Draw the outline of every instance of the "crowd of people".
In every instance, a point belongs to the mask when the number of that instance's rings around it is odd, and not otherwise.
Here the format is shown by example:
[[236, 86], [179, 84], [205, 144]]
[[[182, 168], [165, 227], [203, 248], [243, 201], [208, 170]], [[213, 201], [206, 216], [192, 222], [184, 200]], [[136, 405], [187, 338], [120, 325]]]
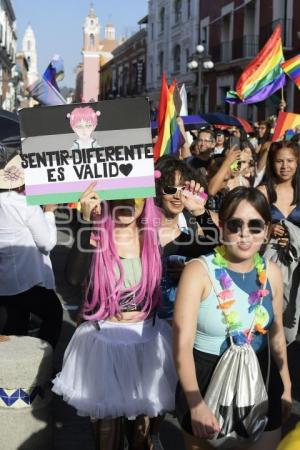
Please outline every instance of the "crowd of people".
[[[193, 142], [189, 147], [186, 142], [178, 154], [159, 158], [155, 165], [156, 198], [103, 201], [92, 183], [80, 198], [80, 215], [74, 244], [69, 254], [65, 271], [67, 280], [72, 285], [83, 286], [83, 299], [77, 328], [66, 350], [62, 369], [53, 380], [53, 391], [74, 407], [79, 415], [90, 417], [93, 424], [96, 449], [119, 450], [127, 443], [129, 450], [162, 450], [159, 429], [166, 413], [176, 413], [188, 450], [218, 448], [276, 450], [281, 438], [281, 428], [291, 409], [291, 385], [287, 357], [287, 346], [297, 338], [300, 313], [299, 269], [300, 247], [300, 148], [297, 134], [289, 141], [272, 142], [271, 128], [267, 121], [261, 121], [252, 136], [237, 128], [207, 128], [193, 131]], [[1, 336], [27, 334], [31, 312], [41, 318], [39, 336], [55, 348], [61, 330], [62, 310], [54, 289], [54, 277], [49, 254], [56, 244], [55, 205], [31, 206], [26, 203], [19, 143], [0, 145], [0, 332]], [[225, 404], [210, 393], [228, 384], [232, 391], [231, 404]], [[256, 380], [255, 390], [243, 372], [247, 370], [247, 358], [254, 362], [249, 377]], [[266, 405], [252, 403], [259, 390]], [[239, 367], [239, 385], [230, 372], [233, 367]], [[241, 390], [249, 395], [250, 403], [240, 402]], [[226, 364], [226, 355], [234, 358], [232, 365]], [[212, 408], [213, 400], [219, 408]]]

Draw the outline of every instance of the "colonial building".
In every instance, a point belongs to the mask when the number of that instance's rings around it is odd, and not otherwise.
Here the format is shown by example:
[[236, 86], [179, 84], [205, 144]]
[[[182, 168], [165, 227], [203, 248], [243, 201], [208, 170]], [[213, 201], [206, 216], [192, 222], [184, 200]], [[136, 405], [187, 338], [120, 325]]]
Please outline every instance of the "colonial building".
[[17, 52], [16, 57], [16, 65], [14, 68], [14, 77], [17, 82], [15, 86], [16, 91], [15, 93], [16, 109], [19, 109], [33, 106], [34, 102], [35, 102], [28, 94], [27, 88], [29, 84], [29, 77], [28, 79], [29, 68], [28, 61], [23, 52]]
[[11, 111], [15, 109], [15, 89], [12, 74], [12, 70], [16, 60], [16, 42], [17, 38], [16, 33], [16, 17], [10, 0], [0, 0], [0, 107]]
[[142, 28], [112, 51], [113, 59], [101, 67], [100, 73], [101, 87], [101, 94], [100, 98], [104, 99], [117, 97], [118, 96], [122, 97], [146, 95], [146, 52], [147, 32], [146, 28]]
[[89, 13], [85, 20], [83, 30], [83, 51], [82, 49], [83, 60], [82, 64], [78, 65], [76, 72], [76, 88], [75, 95], [77, 101], [82, 101], [86, 102], [98, 100], [100, 84], [99, 83], [99, 72], [101, 63], [105, 63], [112, 58], [112, 52], [117, 45], [114, 26], [112, 24], [108, 24], [105, 28], [104, 33], [104, 39], [100, 40], [100, 22], [92, 5], [89, 12]]
[[[299, 2], [292, 0], [219, 0], [210, 1], [199, 0], [200, 8], [200, 39], [205, 45], [215, 66], [215, 70], [204, 74], [204, 88], [202, 94], [208, 96], [209, 109], [212, 111], [217, 109], [236, 114], [251, 120], [261, 119], [277, 113], [281, 94], [280, 90], [265, 101], [252, 105], [230, 105], [223, 101], [228, 90], [233, 90], [240, 75], [245, 68], [267, 41], [276, 25], [282, 23], [284, 52], [286, 60], [299, 52], [299, 37], [300, 27]], [[287, 111], [299, 111], [300, 103], [300, 96], [292, 82], [288, 81], [284, 91], [287, 104]]]
[[[186, 89], [190, 96], [195, 89], [196, 79], [196, 74], [188, 70], [187, 65], [196, 49], [197, 44], [199, 44], [199, 0], [149, 0], [148, 17], [147, 62], [147, 88], [150, 97], [154, 100], [158, 100], [162, 74], [165, 71], [169, 82], [175, 77], [179, 84], [185, 83]], [[211, 4], [216, 3], [212, 0]]]

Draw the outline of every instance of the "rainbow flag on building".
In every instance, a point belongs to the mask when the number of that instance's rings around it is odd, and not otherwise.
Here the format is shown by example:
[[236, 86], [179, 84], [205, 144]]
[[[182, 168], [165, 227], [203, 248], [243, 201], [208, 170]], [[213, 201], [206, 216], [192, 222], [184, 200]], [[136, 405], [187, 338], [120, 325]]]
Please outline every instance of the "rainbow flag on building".
[[249, 104], [259, 102], [264, 100], [270, 96], [279, 89], [283, 87], [286, 81], [286, 77], [281, 65], [284, 61], [281, 36], [281, 24], [277, 25], [270, 38], [265, 45], [247, 67], [241, 75], [236, 86], [236, 91], [229, 91], [225, 99], [228, 103], [242, 103]]
[[297, 86], [299, 90], [300, 88], [300, 54], [282, 63], [281, 66], [284, 71], [294, 82]]
[[177, 122], [176, 111], [174, 101], [174, 92], [177, 85], [176, 81], [174, 80], [168, 89], [165, 73], [162, 78], [161, 94], [160, 99], [160, 104], [158, 116], [158, 139], [154, 147], [154, 162], [161, 156], [175, 154], [185, 142]]
[[287, 112], [280, 112], [277, 120], [276, 125], [272, 139], [272, 141], [276, 141], [284, 138], [284, 135], [287, 130], [295, 130], [296, 127], [300, 127], [300, 114], [296, 114]]

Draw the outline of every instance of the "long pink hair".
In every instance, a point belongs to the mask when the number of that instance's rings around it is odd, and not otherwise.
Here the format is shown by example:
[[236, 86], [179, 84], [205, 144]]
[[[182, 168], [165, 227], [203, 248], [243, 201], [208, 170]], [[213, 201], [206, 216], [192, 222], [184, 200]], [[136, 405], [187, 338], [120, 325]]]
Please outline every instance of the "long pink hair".
[[145, 318], [154, 310], [159, 303], [161, 297], [160, 286], [162, 271], [161, 258], [158, 237], [158, 229], [160, 222], [161, 215], [152, 198], [146, 199], [143, 211], [137, 222], [142, 235], [141, 244], [142, 242], [141, 257], [142, 275], [138, 284], [129, 289], [124, 289], [124, 272], [121, 260], [117, 253], [114, 241], [114, 224], [110, 208], [102, 208], [104, 212], [100, 221], [95, 224], [96, 229], [95, 236], [97, 247], [93, 257], [88, 284], [83, 307], [83, 315], [86, 320], [100, 320], [115, 316], [121, 312], [119, 304], [121, 297], [126, 295], [134, 294], [134, 300], [137, 305], [141, 305], [141, 317]]

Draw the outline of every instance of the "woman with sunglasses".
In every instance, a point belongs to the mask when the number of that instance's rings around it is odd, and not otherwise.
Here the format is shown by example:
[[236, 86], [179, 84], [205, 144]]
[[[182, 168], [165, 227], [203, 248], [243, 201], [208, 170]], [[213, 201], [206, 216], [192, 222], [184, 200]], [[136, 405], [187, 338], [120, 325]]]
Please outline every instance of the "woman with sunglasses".
[[[219, 215], [223, 245], [217, 248], [215, 253], [190, 262], [184, 269], [178, 288], [173, 324], [174, 332], [174, 357], [180, 382], [176, 394], [176, 407], [180, 423], [185, 433], [187, 449], [210, 449], [209, 440], [220, 432], [220, 425], [204, 401], [204, 397], [215, 367], [232, 339], [237, 346], [249, 341], [256, 352], [264, 380], [268, 371], [268, 334], [271, 351], [270, 376], [268, 388], [269, 411], [267, 427], [258, 441], [253, 443], [250, 435], [248, 450], [274, 450], [279, 443], [282, 419], [286, 418], [291, 405], [291, 385], [288, 368], [285, 341], [282, 322], [282, 280], [280, 270], [274, 263], [270, 262], [266, 271], [266, 263], [259, 255], [260, 249], [268, 235], [268, 230], [271, 220], [270, 212], [265, 196], [254, 188], [238, 187], [228, 193], [223, 202]], [[212, 287], [212, 281], [221, 291], [224, 280], [221, 276], [226, 278], [231, 297], [224, 306]], [[261, 304], [253, 304], [254, 295], [262, 289], [262, 284], [265, 286]], [[253, 323], [255, 332], [249, 336], [249, 330]], [[240, 450], [239, 446], [232, 445], [230, 450]], [[222, 312], [226, 311], [226, 320]]]
[[158, 435], [159, 416], [174, 409], [174, 393], [177, 380], [172, 358], [170, 326], [154, 314], [160, 299], [161, 261], [158, 238], [159, 213], [152, 199], [134, 199], [102, 202], [94, 190], [97, 183], [92, 183], [80, 198], [82, 217], [77, 237], [69, 256], [66, 268], [67, 280], [73, 285], [79, 285], [85, 282], [86, 289], [82, 311], [84, 322], [77, 328], [66, 350], [62, 370], [55, 380], [53, 390], [77, 410], [79, 415], [90, 417], [94, 423], [96, 449], [115, 450], [122, 448], [125, 431], [130, 449], [141, 450], [147, 449], [162, 450]]
[[163, 156], [157, 162], [155, 166], [160, 175], [156, 180], [156, 203], [161, 212], [161, 225], [159, 229], [159, 236], [162, 249], [163, 273], [162, 283], [163, 299], [158, 311], [158, 316], [168, 320], [172, 320], [176, 290], [179, 278], [185, 263], [186, 259], [197, 257], [203, 254], [210, 253], [219, 241], [218, 229], [213, 221], [209, 211], [205, 207], [207, 195], [203, 193], [205, 182], [201, 175], [195, 175], [192, 170], [185, 162], [169, 156]]

